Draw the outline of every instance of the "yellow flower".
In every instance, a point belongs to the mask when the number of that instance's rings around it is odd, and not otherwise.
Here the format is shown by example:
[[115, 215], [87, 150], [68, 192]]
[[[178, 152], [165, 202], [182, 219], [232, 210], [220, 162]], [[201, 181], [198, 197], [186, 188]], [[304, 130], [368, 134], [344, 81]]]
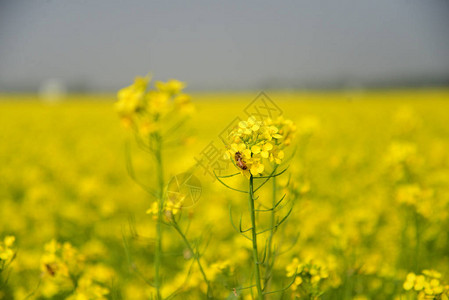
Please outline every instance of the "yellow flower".
[[422, 273], [427, 276], [430, 277], [439, 279], [440, 277], [441, 279], [441, 273], [438, 272], [434, 270], [423, 270]]
[[137, 133], [148, 136], [164, 127], [163, 125], [171, 125], [167, 123], [176, 121], [175, 118], [183, 117], [193, 112], [194, 108], [189, 96], [180, 92], [185, 86], [185, 84], [177, 80], [172, 79], [167, 82], [155, 82], [156, 89], [148, 90], [150, 78], [148, 77], [137, 77], [133, 84], [120, 90], [117, 95], [118, 100], [115, 104], [115, 107], [122, 120], [123, 127], [135, 129]]
[[263, 145], [261, 155], [264, 158], [268, 158], [271, 150], [273, 149], [273, 145], [271, 143], [267, 143]]
[[181, 193], [177, 192], [169, 192], [168, 198], [165, 204], [165, 209], [166, 213], [175, 215], [181, 210], [185, 197], [185, 195]]
[[116, 109], [120, 115], [125, 116], [130, 116], [144, 107], [144, 97], [150, 78], [148, 77], [136, 77], [135, 82], [131, 85], [120, 90], [117, 95], [118, 97], [118, 101], [115, 105]]
[[164, 113], [168, 111], [169, 107], [168, 108], [169, 97], [170, 97], [167, 93], [159, 91], [151, 91], [146, 94], [148, 105], [147, 109], [149, 113], [155, 115]]
[[279, 116], [276, 120], [268, 119], [264, 122], [268, 125], [273, 126], [271, 130], [272, 137], [275, 138], [277, 143], [280, 143], [280, 140], [282, 140], [282, 147], [289, 146], [291, 143], [295, 133], [297, 129], [293, 122], [290, 120], [286, 119], [285, 120], [283, 116]]
[[15, 241], [15, 237], [13, 236], [6, 236], [4, 239], [4, 243], [5, 247], [12, 247], [12, 246]]
[[176, 109], [180, 111], [180, 113], [185, 114], [190, 114], [194, 112], [194, 106], [191, 102], [191, 98], [189, 95], [185, 94], [179, 94], [174, 98], [174, 102]]
[[294, 258], [293, 260], [286, 268], [287, 273], [287, 277], [291, 277], [295, 275], [299, 271], [300, 264], [298, 258]]
[[151, 204], [153, 205], [146, 211], [146, 214], [151, 214], [157, 218], [158, 210], [158, 203], [159, 202], [155, 201]]
[[253, 176], [256, 176], [262, 173], [263, 173], [265, 167], [264, 166], [260, 161], [256, 160], [255, 162], [254, 160], [251, 166], [250, 171]]
[[408, 274], [404, 283], [403, 288], [407, 291], [414, 290], [418, 295], [418, 299], [444, 299], [444, 297], [440, 298], [443, 294], [448, 295], [445, 293], [449, 292], [449, 286], [442, 284], [440, 280], [441, 276], [439, 272], [432, 270], [423, 270], [421, 275], [416, 275], [413, 273]]
[[160, 91], [168, 94], [171, 96], [179, 93], [185, 88], [186, 84], [182, 82], [175, 79], [171, 79], [166, 82], [157, 81], [155, 84], [156, 88]]
[[258, 154], [262, 151], [261, 150], [260, 146], [256, 145], [255, 145], [251, 147], [251, 152], [254, 154]]
[[411, 290], [414, 286], [414, 284], [416, 277], [417, 276], [413, 273], [409, 273], [407, 276], [406, 280], [403, 285], [403, 288], [406, 290]]
[[15, 241], [15, 237], [13, 236], [6, 236], [3, 241], [4, 242], [0, 242], [0, 261], [8, 261], [14, 258], [15, 253], [12, 247]]
[[75, 291], [71, 296], [66, 299], [71, 300], [84, 300], [84, 299], [88, 300], [92, 299], [93, 300], [105, 300], [108, 298], [105, 296], [109, 294], [109, 290], [94, 282], [90, 276], [84, 275], [78, 280], [77, 287]]
[[227, 151], [226, 157], [234, 161], [234, 164], [245, 177], [250, 178], [250, 176], [259, 176], [267, 169], [266, 160], [280, 164], [284, 158], [284, 153], [281, 149], [285, 146], [282, 142], [283, 136], [279, 133], [279, 129], [273, 125], [267, 125], [252, 116], [245, 121], [240, 121], [237, 127], [233, 129], [229, 135], [231, 140], [231, 144]]

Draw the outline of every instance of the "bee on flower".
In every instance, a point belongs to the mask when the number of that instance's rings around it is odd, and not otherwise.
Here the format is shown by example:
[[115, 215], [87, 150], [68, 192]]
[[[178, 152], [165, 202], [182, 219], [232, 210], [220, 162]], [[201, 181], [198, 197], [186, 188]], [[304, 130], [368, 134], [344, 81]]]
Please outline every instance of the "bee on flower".
[[44, 297], [49, 298], [62, 294], [72, 293], [66, 299], [96, 299], [101, 300], [106, 299], [105, 295], [109, 294], [109, 290], [103, 286], [111, 277], [113, 272], [110, 268], [99, 265], [92, 265], [86, 264], [86, 257], [68, 242], [62, 244], [53, 240], [44, 245], [44, 252], [41, 258], [42, 284], [42, 288], [40, 292]]
[[232, 160], [241, 173], [246, 177], [262, 175], [269, 165], [273, 163], [279, 165], [285, 157], [284, 148], [290, 144], [295, 128], [292, 122], [281, 118], [274, 122], [270, 120], [267, 122], [258, 121], [255, 117], [251, 116], [245, 121], [241, 121], [238, 125], [229, 135], [231, 143], [226, 153], [226, 157]]

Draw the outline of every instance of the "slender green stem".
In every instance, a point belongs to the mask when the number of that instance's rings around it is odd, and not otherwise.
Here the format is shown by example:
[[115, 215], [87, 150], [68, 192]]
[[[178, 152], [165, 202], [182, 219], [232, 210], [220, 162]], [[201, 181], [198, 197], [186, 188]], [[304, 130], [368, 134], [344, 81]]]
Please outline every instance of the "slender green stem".
[[414, 214], [415, 228], [415, 238], [416, 242], [415, 246], [414, 265], [415, 272], [417, 272], [421, 269], [419, 268], [420, 260], [420, 227], [419, 216], [417, 212], [415, 211], [412, 213]]
[[259, 300], [263, 300], [264, 299], [260, 276], [260, 269], [259, 265], [260, 265], [258, 254], [257, 237], [256, 220], [255, 215], [254, 196], [253, 187], [253, 176], [251, 175], [249, 183], [249, 205], [251, 218], [252, 228], [252, 239], [253, 257], [255, 268], [255, 274], [257, 291]]
[[197, 263], [197, 264], [205, 282], [206, 282], [208, 290], [207, 291], [207, 297], [211, 299], [213, 299], [212, 289], [209, 281], [200, 260], [200, 256], [198, 252], [195, 252], [189, 241], [185, 235], [180, 228], [176, 221], [173, 218], [172, 224], [175, 229], [181, 237], [186, 245], [188, 249], [192, 254]]
[[160, 135], [156, 135], [156, 139], [155, 156], [157, 172], [158, 184], [158, 217], [156, 223], [156, 241], [154, 257], [155, 269], [155, 276], [156, 298], [158, 300], [162, 299], [160, 291], [161, 289], [161, 281], [160, 270], [162, 255], [162, 229], [161, 227], [163, 215], [164, 187], [163, 161], [162, 158], [162, 139]]
[[273, 177], [272, 180], [272, 209], [270, 217], [270, 229], [271, 227], [269, 238], [268, 236], [267, 251], [266, 262], [266, 266], [265, 285], [268, 285], [269, 281], [269, 276], [271, 275], [272, 267], [274, 263], [274, 258], [272, 246], [273, 242], [273, 237], [275, 233], [275, 220], [276, 210], [275, 208], [277, 200], [276, 198], [277, 192], [276, 194], [277, 185], [276, 181], [276, 177]]

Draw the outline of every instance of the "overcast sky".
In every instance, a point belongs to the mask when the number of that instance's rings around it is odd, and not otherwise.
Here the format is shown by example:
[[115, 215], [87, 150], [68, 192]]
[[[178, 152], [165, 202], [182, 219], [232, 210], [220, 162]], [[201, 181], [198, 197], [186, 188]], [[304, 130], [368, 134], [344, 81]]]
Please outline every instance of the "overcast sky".
[[177, 78], [188, 82], [193, 89], [252, 89], [271, 82], [298, 85], [344, 80], [355, 84], [381, 80], [394, 80], [408, 78], [449, 78], [449, 0], [343, 0], [273, 1], [210, 1], [58, 0], [0, 0], [0, 89], [41, 83], [51, 78], [59, 78], [70, 84], [75, 83], [99, 90], [116, 89], [129, 83], [135, 75], [152, 72], [157, 79]]

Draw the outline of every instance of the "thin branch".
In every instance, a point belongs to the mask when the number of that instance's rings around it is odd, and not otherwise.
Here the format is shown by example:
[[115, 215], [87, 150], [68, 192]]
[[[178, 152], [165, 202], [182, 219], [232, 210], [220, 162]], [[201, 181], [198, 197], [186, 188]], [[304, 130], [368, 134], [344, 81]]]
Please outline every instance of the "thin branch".
[[292, 206], [289, 211], [281, 220], [282, 221], [277, 222], [277, 224], [276, 225], [261, 231], [256, 234], [258, 235], [264, 233], [268, 231], [270, 231], [274, 229], [274, 230], [278, 230], [277, 229], [288, 217], [291, 213], [293, 208], [293, 206]]
[[193, 266], [195, 263], [194, 259], [193, 261], [192, 259], [192, 263], [191, 263], [188, 271], [186, 275], [186, 277], [182, 285], [176, 289], [173, 293], [169, 295], [166, 299], [167, 300], [174, 298], [175, 296], [181, 292], [186, 285], [190, 276], [192, 272]]
[[295, 275], [294, 275], [292, 280], [287, 286], [282, 289], [274, 291], [269, 292], [265, 292], [264, 295], [272, 294], [286, 291], [288, 289], [292, 286], [295, 281], [297, 274], [296, 272]]
[[258, 191], [256, 190], [258, 190], [264, 185], [268, 182], [271, 177], [271, 175], [273, 175], [276, 171], [278, 167], [279, 166], [275, 166], [273, 170], [266, 180], [259, 185], [254, 191], [254, 193]]
[[270, 179], [270, 178], [279, 176], [281, 175], [288, 170], [289, 167], [286, 167], [285, 169], [280, 172], [276, 174], [265, 176], [254, 177], [254, 179], [262, 179], [266, 178]]
[[215, 170], [213, 172], [217, 180], [226, 187], [232, 190], [237, 191], [242, 193], [246, 193], [246, 194], [249, 192], [241, 190], [231, 187], [225, 183], [216, 175]]
[[229, 175], [217, 176], [220, 178], [228, 178], [233, 177], [242, 173], [238, 172], [237, 173]]
[[230, 204], [229, 208], [229, 209], [231, 224], [235, 230], [239, 233], [244, 237], [251, 241], [253, 240], [240, 231], [240, 229], [235, 226], [232, 215], [232, 208]]
[[277, 255], [276, 253], [276, 256], [280, 256], [288, 252], [292, 249], [294, 248], [294, 247], [297, 243], [299, 239], [300, 235], [300, 233], [298, 233], [295, 238], [295, 239], [291, 245], [290, 246], [290, 247], [283, 251], [278, 253]]
[[155, 191], [149, 187], [148, 187], [139, 181], [136, 176], [134, 169], [130, 151], [129, 143], [125, 143], [125, 153], [126, 165], [127, 171], [131, 179], [143, 189], [152, 196], [156, 198], [157, 198], [157, 195]]
[[165, 132], [164, 136], [168, 136], [178, 129], [184, 124], [186, 123], [188, 119], [186, 118], [184, 118], [184, 119], [180, 121], [174, 125]]
[[261, 212], [265, 212], [274, 211], [284, 199], [286, 196], [286, 194], [284, 194], [282, 198], [271, 208], [262, 210], [260, 209], [256, 209], [255, 211]]

